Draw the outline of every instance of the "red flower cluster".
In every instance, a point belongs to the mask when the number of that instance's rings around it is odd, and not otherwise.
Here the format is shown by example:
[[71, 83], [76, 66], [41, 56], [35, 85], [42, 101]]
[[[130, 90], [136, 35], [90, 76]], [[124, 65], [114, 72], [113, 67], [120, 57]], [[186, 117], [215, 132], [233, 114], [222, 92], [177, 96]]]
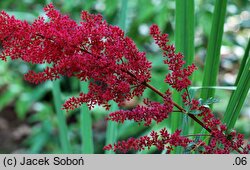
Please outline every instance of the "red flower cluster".
[[192, 74], [195, 69], [197, 69], [195, 65], [193, 64], [187, 67], [188, 68], [182, 68], [185, 63], [184, 59], [183, 61], [184, 56], [180, 53], [175, 54], [175, 46], [166, 44], [169, 42], [168, 38], [168, 34], [161, 34], [161, 33], [158, 26], [154, 24], [150, 28], [150, 33], [155, 40], [156, 44], [163, 50], [163, 54], [166, 58], [163, 62], [168, 65], [169, 69], [169, 70], [173, 71], [168, 74], [167, 75], [165, 81], [166, 82], [174, 88], [179, 91], [186, 88], [190, 85], [191, 85], [191, 82], [188, 77]]
[[[18, 20], [10, 16], [3, 11], [0, 14], [0, 41], [4, 49], [0, 56], [4, 61], [8, 55], [13, 59], [19, 59], [36, 64], [51, 63], [53, 67], [47, 67], [43, 72], [37, 73], [31, 70], [25, 75], [25, 79], [36, 84], [48, 80], [54, 80], [60, 78], [60, 75], [69, 77], [74, 76], [78, 78], [82, 81], [90, 80], [89, 92], [86, 94], [81, 93], [79, 97], [73, 97], [64, 104], [64, 109], [73, 109], [79, 106], [84, 102], [88, 103], [90, 108], [96, 104], [103, 104], [108, 108], [108, 101], [113, 100], [119, 103], [137, 96], [141, 95], [145, 88], [141, 82], [149, 82], [151, 64], [146, 58], [144, 52], [139, 52], [134, 42], [129, 38], [124, 36], [124, 32], [119, 27], [110, 25], [103, 21], [101, 15], [93, 15], [86, 12], [82, 12], [81, 17], [83, 21], [78, 24], [67, 16], [54, 9], [54, 5], [50, 4], [43, 9], [50, 20], [46, 22], [44, 18], [40, 17], [31, 24], [29, 24], [25, 21]], [[130, 74], [135, 75], [132, 78]]]
[[233, 131], [229, 133], [226, 131], [228, 130], [225, 124], [221, 124], [223, 123], [219, 120], [221, 119], [216, 118], [209, 108], [206, 106], [201, 105], [199, 101], [195, 99], [188, 101], [188, 95], [185, 91], [182, 96], [185, 104], [190, 106], [190, 110], [195, 110], [199, 112], [198, 116], [201, 117], [205, 127], [209, 128], [211, 130], [210, 133], [210, 141], [208, 145], [207, 145], [202, 141], [197, 142], [196, 146], [199, 146], [199, 148], [203, 148], [203, 150], [199, 150], [200, 153], [205, 153], [210, 154], [214, 153], [219, 154], [228, 154], [233, 151], [236, 151], [240, 153], [248, 153], [250, 148], [250, 145], [243, 147], [244, 143], [244, 136]]
[[[227, 130], [226, 126], [218, 119], [216, 119], [209, 109], [203, 106], [198, 106], [201, 111], [203, 111], [199, 115], [204, 121], [206, 127], [211, 128], [211, 132], [207, 139], [211, 139], [210, 140], [207, 145], [203, 140], [190, 139], [186, 136], [181, 136], [181, 130], [177, 130], [174, 134], [170, 135], [165, 128], [160, 131], [160, 134], [154, 131], [151, 132], [149, 136], [143, 136], [137, 139], [133, 138], [129, 138], [128, 140], [124, 141], [120, 141], [112, 146], [111, 144], [104, 147], [105, 150], [113, 150], [117, 152], [125, 153], [131, 150], [140, 151], [146, 148], [150, 149], [153, 146], [157, 147], [158, 150], [162, 150], [166, 149], [168, 154], [172, 151], [175, 146], [179, 146], [183, 147], [186, 153], [196, 152], [202, 154], [228, 154], [234, 151], [244, 154], [248, 154], [250, 150], [250, 144], [244, 147], [244, 136], [233, 131], [227, 135], [226, 129]], [[131, 116], [128, 113], [127, 117]], [[126, 118], [126, 116], [123, 117]]]
[[173, 134], [169, 134], [165, 128], [160, 130], [160, 132], [158, 132], [152, 131], [149, 136], [143, 136], [137, 139], [133, 138], [130, 138], [126, 141], [120, 141], [116, 144], [112, 145], [108, 145], [104, 147], [104, 150], [113, 150], [116, 152], [126, 153], [131, 150], [138, 151], [144, 150], [145, 148], [149, 149], [153, 146], [156, 146], [158, 150], [162, 150], [167, 149], [167, 153], [170, 153], [173, 149], [174, 146], [182, 146], [183, 148], [187, 147], [191, 140], [185, 137], [180, 136], [181, 131], [179, 130], [175, 131]]
[[[123, 123], [126, 120], [133, 120], [137, 122], [143, 122], [146, 126], [150, 125], [152, 121], [160, 122], [167, 118], [175, 106], [180, 113], [188, 115], [210, 132], [210, 141], [208, 145], [203, 141], [190, 140], [187, 136], [181, 136], [181, 131], [177, 130], [173, 134], [169, 134], [165, 128], [158, 132], [152, 131], [149, 136], [144, 136], [137, 139], [131, 138], [126, 141], [104, 147], [105, 150], [112, 150], [125, 153], [131, 150], [141, 150], [155, 146], [160, 150], [166, 149], [169, 154], [175, 146], [180, 146], [184, 148], [186, 152], [197, 151], [200, 153], [228, 153], [235, 151], [242, 153], [249, 153], [250, 145], [243, 147], [244, 136], [233, 131], [228, 134], [226, 126], [222, 124], [220, 120], [214, 117], [210, 109], [204, 106], [197, 100], [190, 98], [187, 88], [192, 82], [188, 78], [196, 68], [193, 64], [183, 69], [184, 63], [182, 53], [175, 53], [175, 46], [166, 44], [169, 42], [167, 33], [162, 35], [157, 25], [153, 25], [150, 29], [150, 33], [163, 51], [165, 58], [164, 63], [168, 65], [170, 72], [165, 78], [165, 82], [170, 85], [178, 91], [186, 89], [186, 93], [182, 95], [184, 104], [190, 109], [186, 110], [172, 101], [171, 93], [168, 89], [164, 95], [155, 88], [149, 84], [151, 63], [146, 58], [145, 53], [139, 51], [133, 41], [129, 38], [124, 36], [124, 32], [119, 27], [110, 25], [103, 21], [101, 15], [93, 15], [86, 12], [81, 12], [82, 22], [78, 23], [53, 8], [55, 7], [51, 4], [44, 8], [45, 12], [49, 19], [48, 21], [41, 17], [36, 20], [31, 24], [16, 19], [3, 11], [0, 14], [0, 43], [3, 48], [0, 55], [1, 60], [6, 60], [6, 57], [10, 56], [12, 60], [18, 59], [35, 64], [49, 63], [52, 67], [47, 67], [44, 71], [37, 73], [31, 70], [25, 75], [25, 79], [36, 84], [49, 80], [54, 80], [60, 78], [60, 76], [76, 77], [83, 81], [90, 81], [88, 94], [80, 93], [79, 97], [73, 97], [64, 103], [64, 109], [74, 109], [78, 107], [83, 103], [87, 103], [90, 109], [96, 104], [103, 104], [107, 109], [109, 108], [108, 101], [113, 100], [119, 104], [122, 104], [124, 100], [129, 100], [135, 96], [140, 96], [146, 87], [148, 87], [163, 98], [163, 104], [156, 102], [144, 100], [144, 106], [138, 106], [130, 111], [118, 111], [110, 114], [107, 119]], [[201, 118], [202, 122], [191, 112], [197, 110], [196, 114]]]
[[131, 110], [120, 110], [109, 114], [109, 117], [106, 119], [122, 123], [126, 120], [133, 120], [136, 122], [145, 122], [144, 124], [145, 126], [149, 126], [151, 124], [152, 120], [154, 120], [158, 123], [168, 118], [168, 114], [172, 112], [173, 108], [173, 105], [171, 96], [171, 92], [168, 90], [167, 89], [166, 94], [164, 97], [164, 103], [162, 104], [158, 102], [153, 102], [146, 99], [144, 101], [145, 106], [141, 106], [139, 105], [133, 109]]
[[201, 114], [197, 115], [201, 117], [203, 121], [205, 126], [211, 129], [211, 137], [210, 141], [208, 145], [203, 144], [205, 143], [200, 144], [200, 146], [204, 146], [204, 153], [211, 154], [213, 153], [218, 154], [228, 154], [233, 151], [235, 151], [239, 153], [245, 153], [245, 154], [249, 153], [250, 145], [243, 147], [244, 145], [244, 135], [236, 133], [235, 131], [229, 132], [228, 134], [226, 125], [222, 123], [219, 119], [215, 118], [213, 114], [209, 108], [202, 106], [198, 106], [198, 110], [202, 111], [201, 112]]
[[[115, 144], [104, 147], [105, 150], [112, 150], [124, 153], [128, 152], [130, 150], [142, 150], [148, 147], [155, 146], [160, 150], [166, 149], [169, 154], [175, 146], [182, 146], [185, 150], [186, 153], [195, 152], [206, 154], [216, 153], [219, 154], [227, 154], [233, 151], [240, 153], [249, 153], [250, 149], [250, 145], [243, 147], [244, 141], [243, 143], [244, 136], [235, 132], [227, 133], [227, 128], [219, 119], [215, 118], [211, 111], [208, 107], [201, 105], [199, 101], [195, 99], [191, 99], [187, 90], [182, 95], [183, 103], [187, 106], [189, 106], [189, 110], [185, 110], [179, 106], [177, 107], [182, 113], [190, 115], [192, 111], [197, 111], [196, 113], [203, 121], [199, 123], [210, 132], [208, 144], [201, 140], [193, 140], [180, 135], [182, 131], [178, 130], [173, 134], [171, 135], [167, 133], [166, 129], [161, 130], [159, 134], [153, 131], [149, 136], [144, 136], [137, 139], [131, 138], [126, 141], [122, 141]], [[187, 68], [183, 68], [184, 63], [183, 59], [183, 55], [179, 53], [175, 54], [175, 49], [173, 45], [167, 45], [168, 41], [168, 35], [160, 33], [158, 26], [154, 25], [151, 28], [151, 34], [159, 46], [164, 52], [165, 59], [164, 63], [168, 64], [169, 68], [172, 72], [166, 76], [166, 82], [179, 91], [186, 88], [192, 83], [188, 78], [196, 68], [194, 65], [188, 66]], [[145, 125], [149, 125], [153, 119], [159, 122], [167, 118], [169, 113], [172, 111], [173, 105], [178, 106], [171, 100], [171, 96], [165, 98], [163, 94], [151, 86], [151, 89], [164, 98], [164, 104], [160, 106], [160, 103], [146, 104], [147, 107], [143, 106], [138, 106], [131, 111], [118, 111], [110, 114], [108, 119], [122, 123], [126, 120], [135, 120], [136, 122], [145, 121]], [[170, 102], [171, 109], [167, 110], [163, 107]], [[145, 84], [148, 88], [150, 85]], [[195, 116], [196, 120], [198, 120]]]

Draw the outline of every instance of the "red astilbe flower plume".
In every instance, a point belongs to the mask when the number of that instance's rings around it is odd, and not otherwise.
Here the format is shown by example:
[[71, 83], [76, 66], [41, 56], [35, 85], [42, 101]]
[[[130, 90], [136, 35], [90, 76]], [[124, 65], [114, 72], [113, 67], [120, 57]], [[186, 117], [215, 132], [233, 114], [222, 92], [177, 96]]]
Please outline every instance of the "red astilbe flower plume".
[[[196, 151], [199, 153], [208, 154], [214, 153], [221, 154], [227, 154], [235, 151], [239, 153], [249, 153], [250, 145], [244, 146], [243, 143], [244, 136], [235, 132], [228, 134], [227, 131], [227, 127], [218, 119], [213, 115], [211, 110], [204, 105], [200, 105], [199, 101], [190, 97], [187, 87], [192, 83], [188, 78], [196, 68], [194, 65], [188, 66], [187, 68], [183, 68], [184, 63], [183, 59], [183, 55], [179, 53], [175, 55], [175, 49], [173, 45], [167, 45], [168, 40], [167, 38], [167, 34], [161, 34], [157, 25], [153, 25], [151, 28], [151, 33], [156, 42], [163, 51], [166, 58], [165, 62], [171, 71], [166, 77], [166, 82], [179, 91], [186, 88], [186, 92], [182, 94], [183, 103], [190, 109], [186, 110], [172, 101], [169, 90], [167, 92], [167, 97], [155, 88], [146, 83], [145, 85], [165, 99], [163, 104], [156, 102], [144, 102], [146, 106], [138, 106], [130, 111], [118, 111], [110, 114], [107, 120], [110, 120], [122, 123], [126, 120], [133, 120], [136, 122], [145, 122], [144, 125], [149, 126], [152, 120], [159, 122], [167, 118], [169, 114], [173, 111], [173, 105], [177, 107], [180, 113], [185, 114], [191, 117], [211, 134], [207, 138], [211, 140], [207, 145], [203, 140], [189, 139], [188, 136], [181, 136], [181, 130], [177, 130], [174, 134], [162, 133], [159, 134], [154, 131], [148, 136], [144, 136], [137, 139], [131, 138], [125, 141], [119, 141], [115, 144], [111, 145], [111, 144], [104, 147], [105, 150], [113, 150], [117, 152], [125, 153], [131, 150], [141, 150], [155, 146], [160, 150], [167, 149], [167, 153], [170, 153], [174, 146], [180, 146], [184, 147], [184, 153], [190, 153]], [[192, 113], [196, 114], [201, 118], [202, 122], [197, 119]], [[172, 106], [168, 109], [164, 108], [167, 106]], [[160, 132], [166, 132], [165, 129]], [[180, 142], [183, 139], [184, 143]], [[201, 133], [196, 136], [202, 135]]]
[[245, 153], [245, 154], [249, 153], [250, 145], [244, 146], [244, 135], [237, 133], [233, 131], [229, 133], [226, 125], [222, 123], [220, 119], [216, 118], [209, 107], [200, 104], [199, 100], [193, 99], [190, 101], [188, 101], [188, 97], [186, 92], [182, 95], [185, 105], [190, 106], [190, 110], [194, 110], [199, 111], [199, 112], [198, 116], [201, 117], [205, 127], [209, 128], [211, 130], [210, 135], [210, 140], [209, 144], [206, 145], [204, 141], [200, 141], [195, 144], [204, 150], [199, 150], [200, 153], [210, 154], [214, 153], [215, 154], [228, 154], [234, 151], [238, 152], [239, 153]]
[[229, 133], [226, 131], [228, 130], [226, 125], [222, 123], [220, 119], [216, 118], [209, 108], [202, 106], [198, 106], [198, 110], [202, 111], [201, 112], [201, 114], [197, 115], [201, 117], [203, 121], [205, 126], [210, 128], [211, 130], [210, 135], [211, 133], [211, 139], [209, 143], [209, 145], [204, 145], [205, 151], [204, 149], [203, 153], [210, 154], [214, 153], [217, 154], [228, 154], [232, 152], [233, 151], [235, 151], [239, 153], [249, 153], [250, 143], [246, 146], [244, 146], [244, 135], [237, 133], [233, 131]]
[[[147, 60], [144, 52], [139, 52], [134, 42], [129, 38], [124, 36], [124, 32], [119, 27], [110, 25], [103, 21], [101, 15], [94, 15], [90, 14], [85, 11], [81, 13], [82, 22], [78, 23], [54, 9], [54, 5], [50, 4], [43, 9], [50, 20], [46, 22], [44, 18], [40, 17], [31, 24], [29, 24], [25, 21], [18, 20], [2, 11], [0, 14], [0, 41], [3, 47], [0, 58], [5, 60], [8, 55], [13, 59], [18, 59], [35, 64], [49, 63], [53, 66], [47, 68], [42, 72], [37, 73], [31, 70], [25, 75], [25, 79], [33, 83], [40, 83], [49, 80], [54, 80], [60, 78], [60, 76], [76, 77], [83, 81], [90, 80], [89, 88], [89, 92], [86, 94], [81, 93], [79, 97], [71, 97], [64, 105], [64, 109], [74, 109], [86, 101], [91, 108], [94, 104], [104, 104], [108, 109], [108, 101], [113, 100], [118, 103], [131, 99], [132, 97], [141, 95], [145, 88], [141, 82], [149, 82], [151, 63]], [[134, 74], [133, 78], [130, 74]]]
[[133, 138], [129, 138], [128, 140], [124, 141], [120, 141], [112, 146], [111, 144], [104, 147], [104, 150], [113, 150], [116, 152], [126, 153], [131, 150], [138, 151], [144, 150], [145, 148], [149, 149], [153, 146], [157, 147], [158, 150], [162, 150], [167, 149], [167, 153], [171, 152], [175, 146], [187, 147], [190, 142], [192, 142], [193, 141], [189, 139], [180, 135], [181, 131], [179, 130], [175, 131], [173, 134], [169, 134], [166, 129], [165, 127], [158, 132], [153, 131], [147, 136], [143, 136], [137, 139]]
[[[178, 91], [186, 88], [186, 93], [182, 94], [184, 104], [190, 109], [186, 110], [172, 101], [171, 94], [169, 90], [164, 94], [149, 84], [151, 63], [146, 58], [145, 53], [139, 51], [133, 41], [129, 38], [124, 36], [124, 32], [119, 27], [110, 25], [103, 21], [101, 15], [92, 15], [85, 11], [81, 13], [82, 22], [79, 24], [65, 15], [63, 15], [50, 4], [44, 8], [45, 12], [48, 17], [48, 21], [40, 17], [31, 24], [25, 21], [18, 20], [14, 17], [9, 15], [3, 11], [0, 14], [0, 39], [1, 51], [0, 58], [5, 61], [8, 56], [13, 60], [20, 59], [26, 62], [37, 64], [50, 64], [51, 66], [46, 68], [41, 72], [30, 71], [25, 75], [25, 79], [36, 84], [49, 80], [54, 80], [60, 78], [60, 76], [76, 77], [82, 81], [89, 81], [89, 92], [85, 94], [81, 92], [78, 97], [71, 97], [64, 105], [64, 109], [74, 109], [86, 102], [91, 109], [95, 104], [103, 104], [108, 110], [109, 106], [108, 103], [111, 99], [120, 104], [125, 100], [129, 100], [135, 96], [140, 96], [146, 87], [148, 87], [163, 98], [163, 104], [147, 100], [144, 100], [144, 106], [138, 106], [130, 111], [118, 111], [110, 114], [108, 119], [119, 122], [123, 122], [126, 120], [133, 120], [137, 122], [143, 122], [146, 126], [150, 125], [152, 121], [160, 122], [167, 118], [175, 106], [181, 114], [186, 114], [198, 123], [210, 133], [210, 142], [207, 144], [200, 140], [196, 141], [180, 135], [182, 131], [178, 130], [171, 135], [164, 128], [159, 132], [152, 131], [149, 136], [144, 136], [137, 139], [131, 138], [113, 145], [108, 145], [103, 149], [117, 151], [125, 153], [131, 150], [141, 150], [155, 146], [160, 150], [167, 149], [167, 153], [171, 152], [175, 146], [183, 146], [187, 152], [196, 151], [203, 153], [229, 153], [233, 151], [240, 153], [249, 153], [250, 145], [243, 147], [244, 136], [233, 131], [228, 134], [228, 129], [219, 119], [215, 118], [210, 109], [201, 105], [198, 100], [190, 99], [187, 88], [191, 83], [189, 77], [196, 68], [193, 64], [183, 69], [185, 62], [183, 61], [184, 57], [181, 53], [176, 53], [174, 45], [168, 45], [168, 35], [160, 32], [158, 26], [154, 25], [150, 28], [150, 32], [156, 42], [162, 50], [165, 58], [164, 63], [168, 65], [170, 72], [165, 78], [165, 82], [170, 85]], [[200, 117], [201, 121], [195, 116], [190, 113], [197, 110], [196, 115]]]
[[149, 99], [144, 99], [144, 104], [146, 105], [141, 106], [139, 105], [133, 109], [131, 110], [120, 110], [109, 114], [108, 118], [106, 119], [114, 121], [121, 123], [124, 123], [125, 120], [133, 120], [136, 122], [144, 122], [144, 125], [147, 126], [151, 125], [152, 121], [153, 120], [154, 120], [158, 123], [168, 118], [169, 113], [171, 113], [173, 109], [173, 104], [171, 96], [171, 93], [168, 89], [164, 97], [164, 103], [162, 104], [158, 102], [154, 102], [147, 100]]
[[[237, 133], [233, 131], [227, 134], [227, 128], [219, 119], [215, 118], [210, 109], [206, 107], [197, 105], [190, 107], [196, 108], [202, 112], [197, 116], [200, 116], [204, 122], [205, 127], [211, 129], [210, 134], [207, 139], [211, 139], [208, 144], [201, 140], [191, 139], [186, 136], [181, 136], [181, 130], [176, 130], [173, 134], [169, 134], [165, 128], [160, 131], [160, 134], [154, 131], [151, 132], [149, 136], [142, 136], [137, 139], [131, 138], [125, 141], [119, 141], [112, 145], [110, 144], [104, 147], [104, 150], [112, 150], [116, 152], [126, 153], [130, 151], [140, 151], [145, 149], [149, 149], [153, 146], [157, 147], [158, 150], [166, 149], [168, 151], [165, 153], [170, 153], [175, 146], [180, 146], [184, 148], [184, 153], [191, 153], [196, 151], [201, 154], [228, 154], [234, 152], [244, 154], [248, 154], [250, 151], [250, 144], [244, 146], [244, 135]], [[150, 116], [146, 114], [143, 116], [139, 109], [135, 108], [135, 111], [133, 110], [129, 112], [118, 115], [117, 112], [111, 113], [110, 119], [115, 121], [119, 120], [122, 124], [123, 119], [134, 119], [136, 122], [145, 121], [145, 125], [149, 125], [153, 117], [160, 119], [156, 113], [152, 113]], [[144, 119], [149, 118], [149, 123]], [[192, 101], [194, 105], [198, 103], [193, 101]], [[139, 110], [136, 115], [136, 110]], [[161, 113], [163, 116], [165, 114]]]
[[181, 53], [176, 53], [175, 50], [175, 46], [166, 44], [169, 42], [168, 38], [168, 34], [161, 34], [159, 27], [157, 25], [153, 24], [150, 28], [150, 33], [154, 39], [157, 45], [163, 50], [163, 54], [165, 58], [164, 63], [168, 65], [169, 69], [172, 71], [166, 75], [165, 82], [166, 82], [174, 88], [179, 91], [186, 88], [190, 85], [191, 85], [191, 82], [188, 77], [192, 74], [195, 69], [197, 69], [195, 65], [193, 64], [187, 67], [188, 68], [183, 68], [184, 64], [185, 64], [184, 57]]

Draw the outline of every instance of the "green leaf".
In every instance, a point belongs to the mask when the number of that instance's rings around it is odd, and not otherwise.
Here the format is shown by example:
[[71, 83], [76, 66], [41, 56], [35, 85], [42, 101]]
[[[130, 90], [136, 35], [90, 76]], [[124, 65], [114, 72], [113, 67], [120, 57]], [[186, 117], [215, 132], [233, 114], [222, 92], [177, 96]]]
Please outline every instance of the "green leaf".
[[[108, 121], [106, 133], [106, 143], [105, 143], [106, 145], [111, 144], [113, 144], [117, 142], [118, 130], [118, 124], [117, 122], [109, 121]], [[110, 112], [113, 112], [118, 110], [119, 109], [118, 105], [114, 102], [113, 103], [112, 101], [111, 106]], [[105, 151], [106, 154], [111, 154], [115, 152], [112, 151]]]
[[[82, 153], [87, 154], [93, 154], [94, 152], [94, 143], [93, 138], [92, 123], [91, 112], [90, 112], [86, 103], [85, 103], [81, 106], [80, 111], [80, 128], [82, 144]], [[88, 91], [88, 84], [87, 82], [83, 82], [85, 83], [80, 82], [81, 90], [83, 93], [87, 93]]]
[[[176, 52], [181, 52], [184, 56], [185, 63], [185, 67], [190, 64], [193, 63], [194, 53], [194, 0], [176, 0], [175, 23], [176, 27], [175, 34], [175, 40]], [[173, 114], [175, 115], [171, 115], [171, 129], [173, 133], [176, 129], [178, 129], [182, 128], [182, 135], [187, 134], [189, 130], [189, 126], [185, 123], [185, 119], [184, 115], [180, 114]], [[173, 96], [174, 101], [178, 104], [183, 106], [181, 96], [178, 92], [174, 91]], [[172, 153], [182, 153], [181, 149], [177, 147]]]
[[[222, 42], [224, 23], [225, 19], [226, 11], [227, 0], [216, 0], [215, 5], [215, 7], [213, 17], [212, 26], [208, 44], [207, 55], [205, 61], [204, 73], [203, 86], [215, 86], [216, 84], [218, 74], [219, 70], [220, 54], [220, 50]], [[213, 97], [215, 92], [214, 89], [202, 89], [201, 94], [201, 98], [208, 98]]]
[[15, 110], [17, 113], [18, 118], [23, 119], [24, 119], [27, 113], [31, 107], [34, 103], [35, 102], [40, 100], [46, 93], [49, 89], [49, 87], [48, 83], [43, 83], [45, 84], [40, 85], [32, 90], [28, 92], [24, 93], [23, 92], [17, 100], [16, 103]]
[[1, 94], [0, 101], [0, 111], [6, 106], [10, 103], [20, 94], [21, 90], [21, 86], [16, 84], [13, 84], [11, 85], [5, 89], [5, 91]]
[[52, 125], [50, 121], [46, 120], [43, 120], [40, 125], [33, 128], [32, 129], [32, 134], [28, 137], [27, 144], [30, 146], [29, 153], [36, 154], [41, 153], [43, 149], [46, 145], [50, 139], [50, 135], [52, 134]]
[[242, 73], [245, 66], [248, 58], [249, 58], [250, 44], [250, 37], [246, 48], [245, 51], [243, 58], [241, 62], [241, 64], [236, 80], [235, 85], [236, 87], [238, 83], [240, 78], [241, 78]]
[[[216, 86], [217, 78], [219, 70], [220, 56], [220, 51], [222, 43], [223, 31], [225, 18], [226, 14], [227, 0], [216, 0], [215, 3], [214, 11], [213, 15], [211, 32], [209, 37], [208, 44], [207, 55], [205, 59], [205, 63], [203, 81], [202, 86]], [[209, 97], [214, 97], [215, 91], [215, 89], [202, 89], [201, 94], [201, 98], [204, 99], [211, 98]], [[199, 132], [202, 128], [198, 123], [194, 123], [194, 132], [195, 134]]]
[[210, 105], [215, 103], [219, 103], [220, 101], [220, 99], [215, 98], [211, 97], [210, 98], [204, 101], [203, 99], [199, 99], [200, 105]]
[[229, 131], [233, 128], [239, 116], [241, 110], [249, 91], [250, 85], [250, 61], [249, 48], [247, 48], [245, 53], [248, 56], [246, 60], [246, 64], [244, 64], [242, 65], [243, 69], [241, 70], [243, 70], [240, 76], [239, 80], [237, 84], [237, 89], [233, 92], [229, 101], [228, 106], [225, 113], [224, 117], [223, 122], [227, 124], [228, 130]]
[[67, 154], [71, 153], [71, 149], [70, 146], [71, 146], [69, 141], [68, 134], [68, 128], [66, 122], [66, 117], [62, 109], [61, 110], [62, 104], [62, 99], [61, 95], [62, 95], [60, 86], [60, 82], [59, 80], [55, 80], [52, 84], [53, 84], [52, 88], [52, 92], [53, 96], [54, 104], [56, 112], [58, 124], [59, 130], [59, 135], [61, 146], [64, 154], [68, 153]]

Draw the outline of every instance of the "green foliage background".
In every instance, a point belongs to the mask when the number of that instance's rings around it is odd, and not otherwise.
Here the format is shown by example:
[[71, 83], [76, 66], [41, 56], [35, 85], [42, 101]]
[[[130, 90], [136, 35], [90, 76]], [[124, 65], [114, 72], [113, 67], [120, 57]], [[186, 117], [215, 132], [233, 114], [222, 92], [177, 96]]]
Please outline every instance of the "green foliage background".
[[[45, 66], [33, 66], [17, 61], [5, 63], [0, 60], [0, 121], [5, 121], [9, 126], [6, 125], [7, 129], [0, 126], [0, 153], [63, 153], [62, 149], [60, 145], [58, 121], [52, 95], [52, 82], [47, 82], [37, 86], [28, 83], [23, 80], [23, 74], [31, 67], [39, 71]], [[159, 25], [162, 31], [168, 33], [170, 37], [171, 43], [175, 44], [175, 17], [176, 13], [174, 0], [128, 0], [126, 12], [126, 22], [125, 29], [127, 36], [131, 37], [142, 51], [146, 51], [148, 59], [153, 62], [152, 77], [151, 84], [158, 87], [162, 92], [169, 87], [164, 83], [164, 78], [168, 68], [163, 64], [160, 51], [154, 44], [152, 39], [149, 35], [149, 26], [154, 23]], [[217, 83], [218, 86], [227, 86], [227, 88], [215, 88], [216, 92], [216, 97], [221, 99], [219, 103], [214, 105], [214, 111], [216, 115], [222, 118], [225, 111], [231, 94], [234, 88], [234, 80], [239, 70], [239, 65], [244, 53], [250, 33], [250, 0], [229, 0], [227, 6], [227, 10], [222, 43], [219, 79]], [[194, 81], [193, 86], [202, 86], [204, 62], [211, 28], [214, 0], [195, 0], [195, 52], [194, 61], [200, 69], [193, 76]], [[80, 11], [87, 10], [92, 13], [101, 13], [109, 24], [118, 25], [120, 21], [120, 13], [122, 6], [121, 0], [54, 0], [53, 3], [62, 13], [70, 15], [71, 18], [80, 21]], [[51, 1], [35, 0], [0, 0], [0, 10], [4, 10], [8, 13], [15, 16], [19, 19], [31, 22], [36, 18], [44, 15], [43, 7]], [[101, 107], [96, 107], [91, 112], [94, 147], [94, 153], [104, 153], [102, 149], [106, 140], [106, 129], [107, 123], [104, 118], [108, 113]], [[68, 129], [67, 135], [70, 143], [71, 149], [70, 153], [82, 153], [80, 114], [80, 109], [63, 114], [66, 116]], [[132, 136], [137, 137], [146, 134], [151, 130], [135, 123], [131, 122], [126, 122], [122, 125], [118, 125], [117, 138], [121, 140]], [[248, 95], [240, 116], [236, 123], [236, 128], [249, 139], [250, 135], [250, 100]], [[64, 78], [60, 80], [62, 92], [62, 99], [65, 100], [70, 96], [79, 94], [80, 88], [79, 80], [73, 78]], [[156, 130], [164, 126], [170, 127], [171, 123], [170, 119], [158, 124], [154, 124], [151, 128]], [[150, 99], [160, 101], [160, 98], [147, 89], [143, 95], [148, 96]], [[8, 139], [4, 138], [7, 132], [12, 135], [16, 133], [20, 136], [13, 140], [10, 136], [11, 144], [7, 145]], [[125, 109], [129, 109], [142, 101], [139, 99], [135, 99], [127, 105]], [[194, 91], [196, 97], [200, 96], [200, 91], [198, 87]], [[141, 153], [157, 153], [154, 149]]]

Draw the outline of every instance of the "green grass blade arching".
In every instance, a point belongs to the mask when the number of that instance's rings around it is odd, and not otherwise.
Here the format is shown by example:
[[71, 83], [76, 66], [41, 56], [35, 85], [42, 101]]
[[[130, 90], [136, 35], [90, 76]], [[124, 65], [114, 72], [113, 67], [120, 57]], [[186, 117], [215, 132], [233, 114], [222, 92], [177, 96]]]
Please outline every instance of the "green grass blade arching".
[[[176, 15], [175, 22], [176, 26], [175, 33], [175, 42], [176, 50], [177, 52], [181, 52], [184, 56], [184, 60], [186, 61], [185, 67], [193, 62], [194, 54], [194, 0], [176, 0]], [[171, 117], [171, 128], [172, 132], [178, 129], [182, 128], [183, 134], [189, 133], [188, 132], [188, 124], [184, 119], [184, 115], [178, 114], [172, 114]], [[179, 92], [174, 92], [173, 97], [174, 97], [174, 101], [181, 105], [182, 105], [181, 98], [181, 96], [177, 93]], [[181, 149], [178, 149], [173, 151], [173, 153], [181, 153]]]
[[[204, 73], [203, 81], [202, 85], [205, 86], [216, 86], [216, 83], [219, 70], [220, 55], [221, 43], [222, 45], [223, 30], [226, 13], [227, 0], [216, 0], [215, 5], [214, 14], [213, 12], [212, 26], [208, 44], [207, 54], [205, 62]], [[201, 94], [201, 98], [203, 99], [207, 99], [211, 97], [214, 97], [215, 91], [215, 89], [202, 89]], [[196, 134], [201, 132], [202, 128], [201, 126], [196, 123], [194, 125], [194, 133]]]
[[224, 117], [223, 122], [227, 124], [228, 130], [229, 131], [233, 128], [240, 113], [241, 109], [248, 94], [248, 93], [250, 86], [250, 60], [249, 49], [250, 39], [244, 55], [245, 63], [242, 63], [242, 65], [243, 69], [239, 69], [243, 71], [238, 73], [240, 74], [237, 84], [237, 87], [235, 91], [232, 94], [225, 113]]
[[[117, 122], [108, 121], [106, 133], [106, 145], [115, 143], [117, 141], [118, 131], [118, 126]], [[125, 30], [126, 20], [128, 1], [126, 0], [122, 0], [121, 9], [120, 11], [119, 22], [118, 24], [121, 29]], [[119, 109], [119, 108], [115, 102], [112, 102], [110, 112], [113, 112]], [[105, 151], [106, 154], [115, 153], [112, 151]]]
[[[93, 131], [92, 133], [92, 121], [91, 114], [88, 108], [86, 103], [85, 103], [81, 106], [80, 111], [80, 123], [81, 141], [82, 141], [81, 152], [85, 154], [93, 154], [94, 152]], [[87, 93], [88, 89], [88, 82], [80, 82], [81, 92], [86, 93]]]
[[61, 95], [60, 82], [59, 80], [55, 80], [53, 83], [52, 81], [53, 85], [52, 90], [54, 103], [57, 116], [58, 125], [59, 129], [59, 133], [60, 141], [62, 148], [62, 152], [66, 154], [67, 154], [71, 153], [70, 144], [68, 136], [68, 130], [66, 122], [66, 117], [61, 108], [62, 108], [62, 100]]
[[249, 59], [250, 44], [250, 37], [244, 54], [243, 58], [241, 62], [241, 66], [240, 67], [239, 72], [236, 79], [235, 86], [237, 86], [240, 78], [241, 78], [242, 73], [246, 64], [248, 57]]

